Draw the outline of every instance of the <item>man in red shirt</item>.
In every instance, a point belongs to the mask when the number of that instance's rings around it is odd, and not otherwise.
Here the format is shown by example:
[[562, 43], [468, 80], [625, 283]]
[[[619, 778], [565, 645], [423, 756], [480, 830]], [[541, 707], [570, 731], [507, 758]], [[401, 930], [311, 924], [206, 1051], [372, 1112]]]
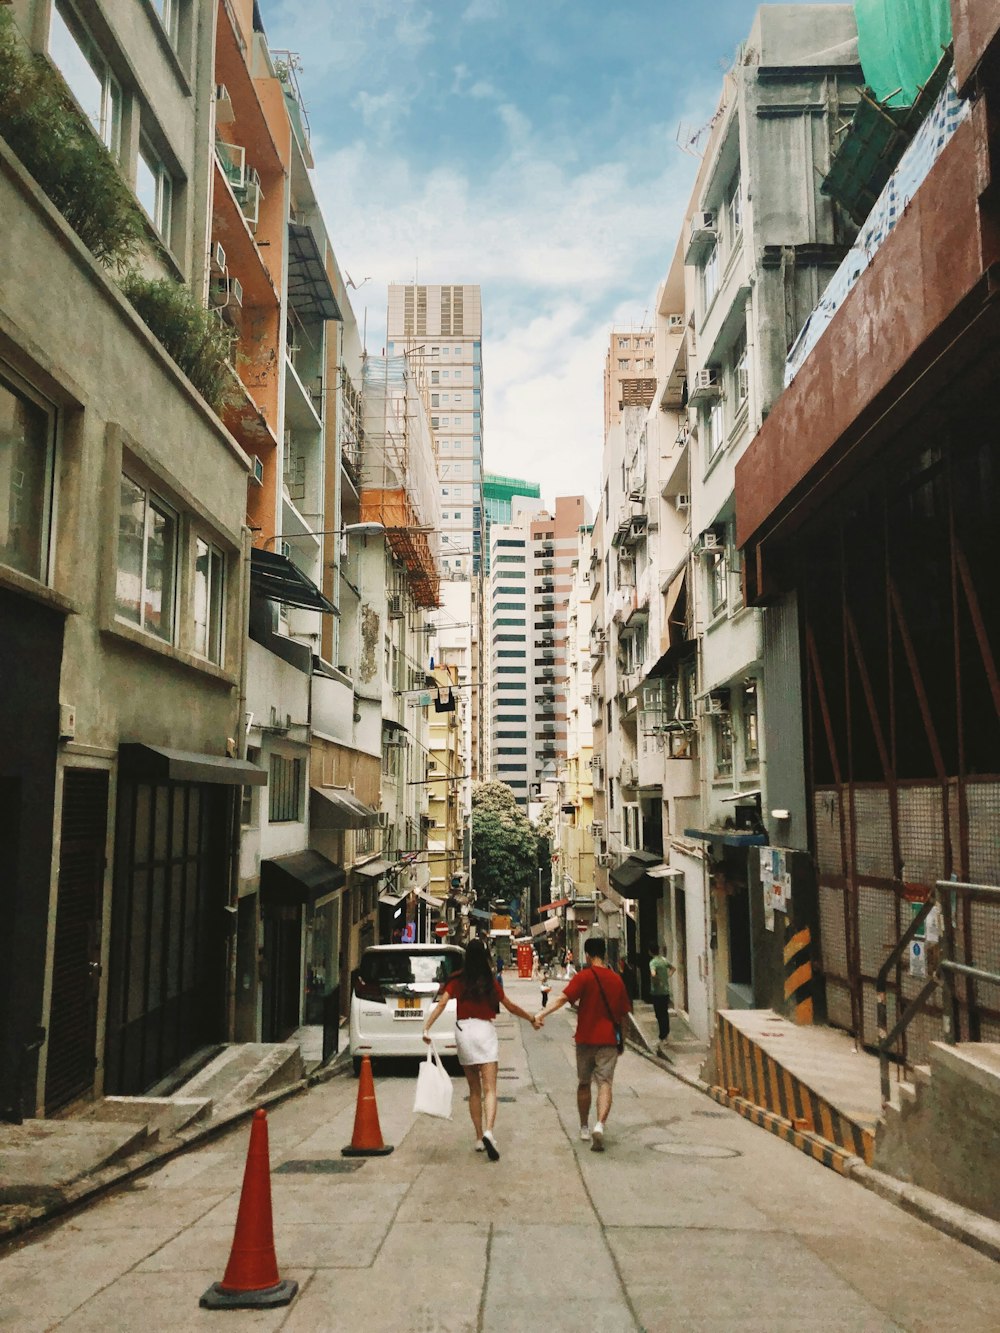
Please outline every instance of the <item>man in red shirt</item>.
[[[624, 1018], [631, 1010], [631, 1002], [621, 978], [605, 964], [605, 940], [598, 937], [588, 939], [584, 945], [586, 964], [569, 982], [560, 996], [534, 1017], [543, 1021], [566, 1003], [578, 1003], [578, 1017], [575, 1037], [578, 1080], [577, 1099], [580, 1118], [580, 1139], [591, 1141], [592, 1152], [604, 1152], [604, 1131], [612, 1103], [612, 1083], [618, 1055], [618, 1038]], [[597, 1104], [597, 1119], [592, 1132], [589, 1127], [592, 1081], [596, 1078], [598, 1087]]]

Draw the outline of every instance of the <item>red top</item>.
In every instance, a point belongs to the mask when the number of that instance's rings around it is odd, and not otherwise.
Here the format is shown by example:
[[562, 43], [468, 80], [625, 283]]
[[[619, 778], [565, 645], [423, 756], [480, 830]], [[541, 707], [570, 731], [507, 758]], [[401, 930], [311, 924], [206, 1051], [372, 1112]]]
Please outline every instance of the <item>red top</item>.
[[485, 999], [466, 997], [464, 977], [456, 974], [444, 985], [443, 992], [457, 1000], [457, 1020], [476, 1018], [491, 1021], [496, 1017], [503, 992], [494, 979], [491, 990]]
[[[619, 975], [607, 967], [596, 967], [588, 965], [575, 974], [566, 986], [563, 993], [569, 1001], [578, 1004], [578, 1018], [575, 1037], [576, 1043], [591, 1046], [612, 1046], [616, 1044], [615, 1023], [620, 1023], [632, 1007], [625, 986]], [[599, 987], [603, 988], [607, 1001], [606, 1006]]]

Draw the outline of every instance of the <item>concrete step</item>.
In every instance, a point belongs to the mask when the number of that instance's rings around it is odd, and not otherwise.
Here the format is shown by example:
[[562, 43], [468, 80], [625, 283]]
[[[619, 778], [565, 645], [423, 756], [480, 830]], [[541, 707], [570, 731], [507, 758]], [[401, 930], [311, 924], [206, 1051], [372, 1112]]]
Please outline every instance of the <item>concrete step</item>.
[[244, 1043], [227, 1046], [178, 1090], [176, 1096], [183, 1100], [206, 1100], [212, 1103], [206, 1118], [210, 1121], [216, 1120], [244, 1106], [251, 1105], [263, 1095], [301, 1079], [304, 1073], [301, 1052], [298, 1046], [283, 1044]]
[[156, 1138], [162, 1141], [175, 1136], [179, 1130], [211, 1113], [213, 1104], [210, 1097], [124, 1097], [115, 1096], [102, 1098], [84, 1113], [83, 1119], [100, 1122], [145, 1125], [150, 1138]]
[[0, 1204], [35, 1202], [46, 1194], [56, 1196], [71, 1183], [137, 1151], [149, 1142], [146, 1121], [117, 1123], [77, 1118], [73, 1119], [27, 1120], [21, 1125], [0, 1125], [0, 1159], [3, 1163], [0, 1175]]

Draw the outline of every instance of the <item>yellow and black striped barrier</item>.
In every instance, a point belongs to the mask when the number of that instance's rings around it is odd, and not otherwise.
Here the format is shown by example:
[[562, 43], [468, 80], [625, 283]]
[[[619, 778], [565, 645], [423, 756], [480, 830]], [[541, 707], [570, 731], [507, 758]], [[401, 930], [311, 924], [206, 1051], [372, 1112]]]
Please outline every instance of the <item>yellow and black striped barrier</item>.
[[732, 1109], [753, 1123], [769, 1131], [819, 1162], [843, 1175], [848, 1174], [850, 1165], [860, 1160], [858, 1156], [833, 1145], [817, 1135], [796, 1127], [786, 1119], [756, 1105], [744, 1098], [715, 1086], [709, 1089], [709, 1095], [718, 1103]]
[[814, 1016], [813, 995], [813, 974], [811, 954], [811, 934], [808, 926], [796, 928], [789, 923], [784, 948], [784, 959], [785, 971], [784, 992], [786, 1011], [794, 1014], [795, 1022], [802, 1025], [812, 1024]]
[[718, 1017], [717, 1042], [717, 1065], [720, 1087], [726, 1096], [744, 1101], [750, 1106], [770, 1113], [788, 1124], [792, 1131], [813, 1135], [851, 1156], [860, 1158], [871, 1166], [874, 1150], [874, 1133], [843, 1114], [782, 1065], [720, 1013]]

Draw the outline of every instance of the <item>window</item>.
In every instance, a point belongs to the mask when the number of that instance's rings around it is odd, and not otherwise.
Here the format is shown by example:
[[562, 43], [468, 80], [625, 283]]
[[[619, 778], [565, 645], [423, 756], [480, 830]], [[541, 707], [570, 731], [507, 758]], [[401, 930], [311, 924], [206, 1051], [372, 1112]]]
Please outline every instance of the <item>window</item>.
[[272, 754], [270, 758], [269, 785], [269, 822], [293, 822], [301, 819], [301, 805], [303, 760], [296, 758], [289, 758], [280, 754]]
[[713, 614], [718, 614], [726, 608], [728, 597], [728, 572], [725, 552], [712, 556], [709, 571], [711, 603]]
[[737, 414], [747, 401], [749, 393], [748, 372], [748, 350], [745, 334], [738, 342], [734, 350], [733, 363], [733, 393]]
[[435, 393], [431, 395], [431, 403], [432, 407], [440, 407], [440, 395]]
[[447, 369], [441, 372], [441, 378], [446, 379], [450, 379], [450, 373]]
[[437, 370], [432, 370], [431, 375], [431, 383], [435, 385], [440, 383], [440, 372]]
[[27, 386], [12, 377], [0, 377], [0, 562], [34, 578], [44, 580], [48, 571], [48, 546], [56, 412], [28, 391]]
[[618, 358], [618, 370], [627, 370], [629, 366], [629, 362], [628, 358]]
[[755, 770], [759, 765], [758, 717], [756, 681], [744, 686], [742, 701], [742, 720], [744, 763], [746, 768]]
[[136, 196], [166, 245], [170, 246], [173, 197], [173, 182], [169, 173], [147, 139], [143, 136], [140, 141], [136, 172]]
[[[255, 786], [247, 785], [242, 788], [241, 815], [240, 820], [243, 827], [253, 826], [255, 821]], [[248, 747], [246, 757], [248, 762], [256, 764], [260, 757], [260, 749], [256, 747]]]
[[713, 719], [713, 729], [715, 764], [715, 776], [722, 777], [731, 774], [733, 753], [731, 720], [728, 713], [717, 714]]
[[719, 248], [716, 244], [706, 260], [702, 270], [702, 292], [703, 310], [707, 311], [712, 303], [718, 288], [720, 272], [720, 265]]
[[49, 37], [49, 53], [84, 113], [105, 145], [117, 160], [121, 152], [122, 92], [99, 48], [68, 6], [58, 0], [52, 9]]
[[742, 228], [741, 193], [741, 188], [739, 174], [731, 188], [731, 193], [728, 200], [727, 206], [730, 246], [734, 246]]
[[224, 613], [224, 581], [225, 557], [219, 548], [200, 538], [195, 538], [195, 566], [193, 590], [194, 602], [194, 651], [216, 663], [221, 662]]
[[721, 449], [725, 441], [725, 419], [723, 399], [719, 397], [711, 403], [705, 412], [706, 456], [708, 461], [714, 459]]
[[151, 0], [153, 7], [156, 11], [172, 45], [177, 44], [180, 0]]
[[176, 513], [157, 497], [126, 475], [122, 473], [116, 587], [116, 612], [117, 616], [169, 642], [173, 641], [178, 524]]

